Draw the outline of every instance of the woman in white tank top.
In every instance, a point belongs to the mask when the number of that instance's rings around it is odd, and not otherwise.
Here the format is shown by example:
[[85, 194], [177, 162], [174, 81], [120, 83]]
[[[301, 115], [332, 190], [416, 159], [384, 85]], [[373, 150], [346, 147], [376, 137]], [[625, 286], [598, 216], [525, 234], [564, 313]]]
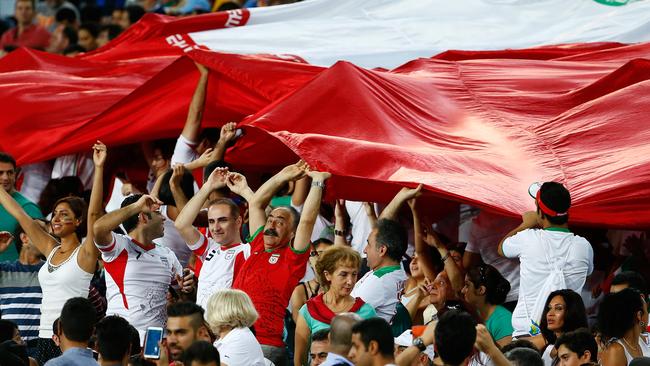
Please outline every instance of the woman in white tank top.
[[603, 300], [599, 308], [598, 319], [603, 341], [606, 345], [600, 356], [602, 366], [627, 366], [636, 357], [650, 357], [650, 340], [646, 330], [648, 315], [647, 306], [642, 294], [634, 289], [627, 288], [617, 293], [608, 294]]
[[[58, 348], [54, 347], [51, 338], [53, 333], [52, 324], [59, 316], [65, 302], [71, 297], [87, 297], [90, 283], [97, 266], [99, 252], [94, 244], [92, 228], [96, 219], [102, 215], [103, 168], [106, 157], [106, 146], [99, 142], [93, 146], [93, 158], [95, 166], [94, 179], [86, 223], [83, 217], [87, 204], [79, 197], [63, 197], [55, 203], [51, 222], [52, 236], [30, 217], [23, 210], [4, 189], [0, 189], [0, 203], [18, 222], [40, 252], [47, 257], [47, 261], [41, 268], [38, 275], [43, 295], [42, 299], [37, 360], [42, 364], [56, 355]], [[87, 234], [83, 243], [78, 239], [83, 237], [87, 230]]]

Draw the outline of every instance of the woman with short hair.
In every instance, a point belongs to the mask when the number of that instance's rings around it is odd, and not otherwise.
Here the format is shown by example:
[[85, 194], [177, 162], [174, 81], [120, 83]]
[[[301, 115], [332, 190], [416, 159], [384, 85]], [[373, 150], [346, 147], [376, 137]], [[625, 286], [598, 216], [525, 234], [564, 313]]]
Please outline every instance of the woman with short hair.
[[365, 319], [377, 316], [375, 310], [360, 298], [351, 296], [351, 292], [357, 280], [361, 259], [360, 255], [354, 250], [346, 246], [336, 245], [325, 250], [320, 256], [316, 264], [316, 274], [325, 292], [309, 300], [300, 310], [295, 335], [295, 343], [294, 366], [303, 365], [307, 359], [311, 334], [323, 329], [329, 329], [331, 321], [338, 313], [353, 312]]
[[214, 344], [219, 352], [221, 361], [229, 366], [263, 366], [265, 362], [261, 346], [250, 329], [259, 316], [250, 298], [245, 292], [235, 289], [224, 289], [218, 291], [211, 296], [207, 305], [206, 320], [211, 329], [218, 337]]

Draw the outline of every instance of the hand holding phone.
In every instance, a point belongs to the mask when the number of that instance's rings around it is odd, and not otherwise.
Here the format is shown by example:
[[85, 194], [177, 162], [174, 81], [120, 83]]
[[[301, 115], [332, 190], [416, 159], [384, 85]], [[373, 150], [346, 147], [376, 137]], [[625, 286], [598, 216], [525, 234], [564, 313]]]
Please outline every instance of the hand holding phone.
[[161, 354], [160, 343], [163, 337], [163, 329], [160, 327], [148, 327], [146, 333], [145, 337], [144, 350], [144, 358], [149, 359], [159, 359]]

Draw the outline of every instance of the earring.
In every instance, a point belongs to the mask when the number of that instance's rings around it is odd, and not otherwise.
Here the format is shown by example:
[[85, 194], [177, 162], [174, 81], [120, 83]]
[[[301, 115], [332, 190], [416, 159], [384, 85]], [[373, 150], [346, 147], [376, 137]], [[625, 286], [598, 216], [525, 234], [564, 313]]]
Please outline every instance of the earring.
[[643, 329], [645, 329], [647, 324], [645, 324], [647, 323], [641, 320], [639, 323], [639, 326]]

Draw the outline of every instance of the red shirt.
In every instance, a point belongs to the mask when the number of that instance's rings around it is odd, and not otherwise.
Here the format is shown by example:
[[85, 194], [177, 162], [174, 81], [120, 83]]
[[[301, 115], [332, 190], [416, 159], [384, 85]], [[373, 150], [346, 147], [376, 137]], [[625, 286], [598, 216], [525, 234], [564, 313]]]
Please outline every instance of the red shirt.
[[33, 24], [24, 29], [20, 36], [17, 35], [18, 31], [17, 27], [10, 29], [3, 33], [0, 42], [0, 47], [11, 45], [18, 47], [21, 46], [43, 50], [44, 50], [48, 47], [50, 39], [50, 33], [44, 28]]
[[233, 288], [240, 289], [249, 295], [260, 317], [254, 325], [256, 336], [260, 344], [278, 347], [284, 347], [283, 339], [284, 315], [293, 291], [305, 273], [309, 255], [309, 246], [302, 252], [295, 251], [290, 244], [271, 251], [265, 250], [262, 231], [263, 227], [254, 234], [254, 238], [251, 242], [251, 255], [242, 265], [235, 265], [239, 269], [235, 276]]

